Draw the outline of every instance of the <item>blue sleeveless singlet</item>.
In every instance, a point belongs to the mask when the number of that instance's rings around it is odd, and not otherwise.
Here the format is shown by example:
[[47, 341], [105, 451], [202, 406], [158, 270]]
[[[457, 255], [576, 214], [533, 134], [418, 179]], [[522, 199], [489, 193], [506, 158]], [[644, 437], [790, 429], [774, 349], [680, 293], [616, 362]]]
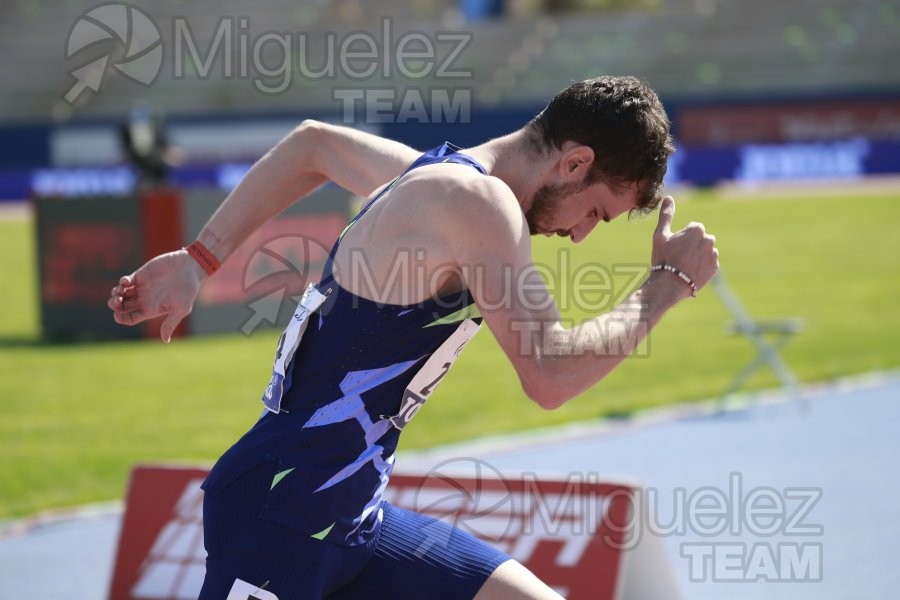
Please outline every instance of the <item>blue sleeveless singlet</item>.
[[[256, 424], [217, 461], [203, 486], [208, 494], [215, 494], [253, 466], [270, 461], [279, 462], [261, 516], [315, 538], [350, 547], [368, 542], [378, 531], [382, 518], [382, 496], [394, 465], [394, 454], [401, 432], [447, 372], [461, 350], [480, 326], [481, 318], [466, 290], [408, 306], [380, 303], [357, 296], [339, 286], [332, 275], [333, 262], [341, 237], [337, 239], [329, 256], [317, 291], [328, 296], [319, 310], [310, 316], [308, 326], [285, 373], [280, 414], [266, 411]], [[403, 173], [428, 164], [447, 162], [468, 165], [486, 175], [486, 168], [448, 142], [423, 154]], [[349, 224], [345, 232], [404, 175], [400, 176], [373, 198]]]

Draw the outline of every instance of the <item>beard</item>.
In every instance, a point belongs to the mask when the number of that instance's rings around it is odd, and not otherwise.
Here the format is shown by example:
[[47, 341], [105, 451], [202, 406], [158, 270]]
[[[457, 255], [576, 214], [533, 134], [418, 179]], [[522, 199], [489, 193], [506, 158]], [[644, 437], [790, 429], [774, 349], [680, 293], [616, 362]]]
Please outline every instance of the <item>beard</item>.
[[554, 232], [560, 235], [568, 235], [566, 231], [551, 229], [549, 224], [553, 219], [565, 197], [580, 191], [585, 187], [582, 183], [571, 182], [564, 184], [544, 185], [538, 189], [528, 210], [524, 212], [531, 236]]

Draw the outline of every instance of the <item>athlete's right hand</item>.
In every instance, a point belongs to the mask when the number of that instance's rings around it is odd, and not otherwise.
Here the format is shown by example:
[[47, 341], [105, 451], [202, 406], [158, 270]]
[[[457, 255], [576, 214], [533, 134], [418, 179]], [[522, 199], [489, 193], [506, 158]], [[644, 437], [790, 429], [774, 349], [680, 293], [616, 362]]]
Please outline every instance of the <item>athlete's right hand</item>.
[[206, 273], [184, 249], [158, 256], [145, 264], [132, 274], [120, 278], [118, 285], [112, 288], [108, 305], [113, 311], [114, 321], [124, 325], [135, 325], [152, 318], [166, 316], [160, 330], [160, 336], [164, 342], [169, 342], [176, 327], [190, 312]]
[[[670, 196], [666, 196], [661, 204], [658, 225], [654, 233], [651, 260], [651, 265], [668, 264], [685, 273], [693, 280], [699, 290], [716, 274], [719, 267], [715, 236], [708, 234], [702, 223], [692, 222], [679, 231], [672, 233], [671, 226], [675, 211], [675, 200]], [[672, 273], [662, 273], [661, 276], [671, 277], [683, 292], [684, 297], [690, 296], [690, 288], [681, 282]]]

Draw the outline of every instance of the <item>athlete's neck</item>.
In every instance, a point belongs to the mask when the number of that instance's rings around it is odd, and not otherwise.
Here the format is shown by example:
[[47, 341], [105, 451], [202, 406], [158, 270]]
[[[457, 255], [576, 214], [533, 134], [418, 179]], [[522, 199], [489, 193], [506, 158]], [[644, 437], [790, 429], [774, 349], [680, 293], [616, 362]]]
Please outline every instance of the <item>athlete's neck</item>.
[[479, 161], [487, 170], [489, 175], [499, 178], [509, 186], [524, 210], [529, 208], [525, 205], [526, 199], [534, 197], [534, 193], [540, 186], [541, 181], [546, 171], [554, 165], [558, 158], [555, 153], [541, 156], [536, 153], [525, 129], [524, 128], [501, 137], [494, 139], [462, 152]]

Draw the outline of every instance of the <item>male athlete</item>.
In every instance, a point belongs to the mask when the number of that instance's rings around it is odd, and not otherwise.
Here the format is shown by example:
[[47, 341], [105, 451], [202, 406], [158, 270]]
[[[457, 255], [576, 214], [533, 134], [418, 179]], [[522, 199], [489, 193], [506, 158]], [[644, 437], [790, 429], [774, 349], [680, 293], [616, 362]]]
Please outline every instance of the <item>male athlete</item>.
[[[165, 342], [190, 310], [204, 279], [263, 223], [328, 180], [371, 200], [336, 242], [319, 283], [308, 289], [278, 344], [271, 380], [260, 390], [266, 409], [254, 426], [220, 458], [205, 482], [204, 524], [208, 559], [201, 599], [246, 598], [409, 598], [543, 599], [560, 597], [516, 561], [471, 536], [385, 502], [382, 496], [392, 469], [398, 436], [484, 320], [517, 371], [525, 394], [546, 409], [555, 409], [601, 380], [628, 355], [669, 308], [703, 287], [718, 269], [715, 240], [696, 222], [673, 234], [674, 200], [658, 196], [672, 146], [668, 119], [653, 90], [631, 77], [602, 77], [571, 85], [551, 100], [544, 111], [518, 131], [463, 151], [447, 143], [423, 154], [402, 144], [346, 128], [305, 121], [258, 161], [209, 221], [191, 247], [156, 257], [113, 287], [109, 303], [117, 323], [131, 325], [165, 314], [161, 335]], [[578, 243], [598, 224], [632, 211], [647, 212], [662, 204], [652, 243], [650, 276], [616, 309], [573, 328], [564, 327], [557, 308], [532, 263], [530, 235], [563, 235]], [[395, 260], [406, 251], [423, 258], [421, 266], [387, 287]]]

